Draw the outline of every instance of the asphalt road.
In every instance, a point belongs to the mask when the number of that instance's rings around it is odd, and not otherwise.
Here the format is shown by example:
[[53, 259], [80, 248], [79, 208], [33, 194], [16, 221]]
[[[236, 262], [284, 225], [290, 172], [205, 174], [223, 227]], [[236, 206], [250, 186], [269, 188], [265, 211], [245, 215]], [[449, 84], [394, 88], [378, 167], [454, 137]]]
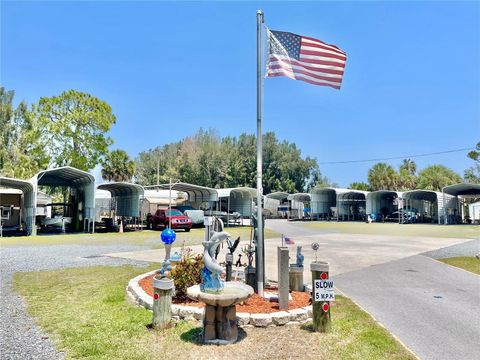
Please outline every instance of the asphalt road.
[[424, 255], [416, 255], [384, 264], [375, 265], [353, 272], [341, 274], [334, 277], [336, 287], [371, 314], [422, 359], [448, 360], [459, 359], [478, 359], [480, 355], [480, 276], [442, 263]]

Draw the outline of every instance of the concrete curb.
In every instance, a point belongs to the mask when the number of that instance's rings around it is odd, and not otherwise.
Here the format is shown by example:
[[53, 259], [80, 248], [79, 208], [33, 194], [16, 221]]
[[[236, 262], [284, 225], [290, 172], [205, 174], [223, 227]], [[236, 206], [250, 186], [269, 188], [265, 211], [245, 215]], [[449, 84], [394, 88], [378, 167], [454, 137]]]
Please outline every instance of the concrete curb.
[[[271, 313], [259, 313], [261, 314], [237, 312], [237, 322], [239, 326], [246, 326], [265, 327], [301, 324], [311, 320], [312, 314], [312, 305], [301, 308]], [[152, 310], [153, 304], [153, 298], [143, 290], [139, 283], [145, 277], [155, 274], [157, 271], [151, 271], [140, 275], [130, 280], [126, 288], [127, 295], [130, 301], [139, 306]], [[203, 308], [199, 308], [191, 306], [185, 306], [172, 304], [172, 319], [195, 319], [201, 321], [203, 320]]]

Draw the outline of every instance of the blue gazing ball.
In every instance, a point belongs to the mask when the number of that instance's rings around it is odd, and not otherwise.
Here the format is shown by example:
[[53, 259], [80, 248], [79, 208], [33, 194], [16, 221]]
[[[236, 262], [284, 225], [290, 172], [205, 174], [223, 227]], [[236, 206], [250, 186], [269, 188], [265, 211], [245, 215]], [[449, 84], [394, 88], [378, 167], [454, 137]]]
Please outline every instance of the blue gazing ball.
[[169, 245], [173, 243], [176, 239], [176, 234], [172, 229], [168, 229], [168, 228], [164, 230], [163, 230], [161, 234], [161, 239], [164, 244]]

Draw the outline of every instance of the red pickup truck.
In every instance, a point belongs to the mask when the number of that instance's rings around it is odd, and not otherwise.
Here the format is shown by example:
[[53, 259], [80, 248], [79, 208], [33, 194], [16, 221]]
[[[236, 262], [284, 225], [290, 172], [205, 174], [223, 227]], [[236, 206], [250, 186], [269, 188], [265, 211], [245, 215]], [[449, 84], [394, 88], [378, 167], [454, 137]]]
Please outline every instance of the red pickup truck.
[[147, 226], [150, 230], [158, 227], [165, 228], [169, 227], [169, 221], [171, 229], [183, 229], [187, 232], [189, 232], [193, 224], [190, 218], [186, 216], [180, 211], [176, 209], [158, 209], [154, 215], [148, 214], [147, 217]]

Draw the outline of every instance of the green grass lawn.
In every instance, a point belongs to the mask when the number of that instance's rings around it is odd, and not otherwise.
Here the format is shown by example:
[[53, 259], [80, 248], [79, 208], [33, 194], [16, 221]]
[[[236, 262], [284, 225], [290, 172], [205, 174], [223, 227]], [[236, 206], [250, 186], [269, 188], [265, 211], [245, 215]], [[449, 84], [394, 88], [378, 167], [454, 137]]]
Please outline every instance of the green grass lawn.
[[[74, 244], [75, 245], [107, 245], [112, 244], [135, 245], [141, 245], [148, 246], [152, 248], [163, 248], [163, 244], [160, 239], [161, 231], [145, 230], [141, 231], [118, 233], [103, 233], [87, 234], [83, 233], [75, 234], [61, 234], [0, 238], [0, 246], [4, 247], [13, 246], [52, 245]], [[201, 244], [204, 238], [204, 228], [195, 228], [189, 232], [177, 231], [177, 238], [173, 246], [182, 246], [184, 239], [187, 246]], [[251, 236], [251, 227], [232, 227], [225, 230], [235, 238], [240, 236], [243, 241], [249, 240]], [[280, 234], [266, 228], [265, 233], [265, 239], [280, 237]]]
[[194, 357], [198, 359], [285, 359], [289, 358], [312, 359], [414, 359], [415, 357], [402, 346], [382, 327], [347, 298], [339, 296], [332, 307], [332, 331], [326, 335], [309, 331], [306, 326], [295, 325], [273, 328], [251, 328], [239, 329], [240, 339], [236, 344], [225, 346], [205, 346], [199, 343], [200, 322], [179, 322], [176, 327], [163, 331], [148, 329], [153, 314], [146, 309], [133, 306], [126, 301], [125, 287], [128, 281], [138, 274], [160, 266], [156, 264], [147, 269], [129, 266], [115, 267], [98, 267], [27, 273], [17, 273], [14, 278], [15, 289], [26, 298], [29, 313], [36, 318], [39, 325], [48, 332], [60, 350], [65, 352], [67, 359], [189, 359]]
[[480, 260], [474, 257], [454, 257], [450, 258], [438, 259], [440, 261], [445, 263], [471, 272], [480, 275]]
[[409, 224], [387, 223], [371, 223], [371, 224], [360, 222], [338, 222], [312, 221], [301, 223], [302, 225], [319, 230], [319, 232], [332, 232], [352, 234], [364, 234], [379, 235], [402, 236], [433, 237], [456, 238], [476, 238], [480, 236], [480, 225], [449, 225], [427, 224]]

